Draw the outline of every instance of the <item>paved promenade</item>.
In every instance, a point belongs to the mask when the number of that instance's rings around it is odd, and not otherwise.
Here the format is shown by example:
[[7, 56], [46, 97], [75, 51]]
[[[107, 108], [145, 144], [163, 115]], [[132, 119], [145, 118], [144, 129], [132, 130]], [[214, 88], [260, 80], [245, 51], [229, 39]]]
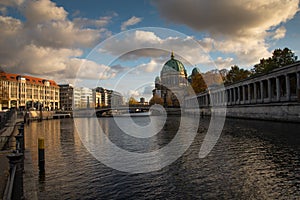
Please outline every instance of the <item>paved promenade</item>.
[[[9, 150], [0, 151], [0, 199], [3, 199], [3, 196], [6, 185], [7, 180], [9, 173], [9, 162], [6, 156], [12, 153], [12, 151], [13, 147], [9, 146], [7, 149]], [[7, 123], [5, 127], [1, 130], [0, 131], [1, 140], [5, 141], [6, 140], [10, 137], [17, 134], [18, 132], [17, 128], [16, 130], [16, 125], [24, 120], [21, 118], [16, 118], [17, 115], [14, 115]], [[4, 147], [4, 143], [0, 143], [0, 150]]]

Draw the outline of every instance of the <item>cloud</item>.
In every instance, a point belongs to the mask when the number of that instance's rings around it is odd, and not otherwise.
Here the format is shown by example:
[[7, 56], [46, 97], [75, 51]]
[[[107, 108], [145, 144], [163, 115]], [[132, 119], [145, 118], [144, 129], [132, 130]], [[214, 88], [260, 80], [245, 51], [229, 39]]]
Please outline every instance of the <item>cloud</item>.
[[135, 90], [129, 90], [126, 96], [129, 97], [137, 98], [141, 95], [139, 91]]
[[152, 90], [156, 87], [155, 86], [154, 84], [150, 86], [146, 86], [144, 89], [143, 94], [144, 95], [148, 96], [153, 94]]
[[[165, 61], [169, 58], [171, 51], [174, 51], [178, 59], [184, 58], [187, 61], [192, 64], [206, 63], [211, 62], [209, 55], [205, 53], [197, 41], [192, 37], [187, 36], [185, 37], [172, 37], [162, 38], [156, 35], [154, 32], [141, 30], [133, 30], [135, 31], [128, 32], [124, 34], [119, 38], [112, 38], [105, 43], [99, 50], [99, 53], [103, 53], [110, 54], [116, 56], [122, 55], [121, 59], [126, 60], [134, 60], [143, 57], [155, 59], [161, 59]], [[124, 51], [126, 53], [124, 56]]]
[[126, 21], [122, 23], [121, 28], [122, 31], [126, 30], [128, 26], [132, 26], [142, 21], [142, 18], [136, 17], [134, 16], [132, 17]]
[[149, 63], [145, 63], [138, 66], [136, 68], [138, 71], [146, 73], [159, 72], [162, 66], [162, 63], [155, 61], [157, 60], [151, 59]]
[[73, 24], [74, 22], [75, 26], [83, 28], [84, 27], [94, 27], [98, 28], [103, 27], [107, 25], [111, 22], [112, 18], [112, 16], [104, 16], [106, 17], [101, 17], [98, 19], [81, 18], [74, 18], [73, 20]]
[[27, 20], [27, 23], [33, 24], [37, 24], [45, 22], [61, 20], [66, 20], [66, 18], [68, 14], [64, 9], [63, 7], [59, 7], [54, 3], [49, 0], [43, 0], [35, 1], [33, 0], [29, 0], [24, 2], [25, 5], [21, 7], [21, 11]]
[[[5, 0], [0, 2], [0, 5], [15, 7], [26, 20], [19, 19], [8, 16], [0, 16], [0, 64], [5, 71], [13, 73], [24, 73], [39, 76], [46, 76], [55, 78], [75, 78], [74, 74], [82, 62], [87, 62], [86, 60], [77, 58], [82, 56], [83, 52], [82, 49], [91, 47], [98, 43], [100, 39], [109, 36], [110, 32], [102, 26], [108, 25], [112, 16], [102, 17], [96, 20], [90, 20], [88, 25], [93, 27], [87, 28], [79, 25], [79, 23], [88, 20], [84, 18], [83, 19], [77, 18], [77, 22], [70, 21], [68, 18], [68, 12], [49, 0], [38, 0], [40, 1], [31, 0], [23, 1], [19, 0], [7, 1]], [[114, 76], [114, 72], [110, 70], [107, 66], [102, 66], [92, 62], [88, 62], [89, 64], [84, 72], [78, 77], [97, 79], [101, 78], [105, 79]], [[101, 73], [102, 69], [106, 73]]]
[[299, 0], [264, 0], [266, 1], [255, 0], [239, 1], [241, 0], [221, 1], [193, 0], [182, 1], [180, 0], [164, 0], [166, 1], [153, 0], [154, 5], [158, 8], [160, 15], [170, 22], [187, 25], [195, 30], [208, 33], [210, 38], [213, 40], [214, 46], [209, 45], [212, 43], [205, 41], [200, 41], [208, 44], [207, 49], [210, 50], [228, 53], [234, 53], [242, 64], [253, 64], [253, 61], [256, 62], [262, 57], [271, 55], [268, 50], [269, 44], [265, 41], [269, 38], [271, 32], [275, 36], [270, 39], [278, 39], [284, 37], [285, 31], [283, 27], [278, 29], [274, 32], [274, 28], [284, 23], [293, 18], [298, 11]]
[[282, 26], [278, 28], [275, 32], [273, 38], [278, 40], [279, 39], [284, 38], [287, 30], [286, 29], [286, 28]]
[[218, 68], [219, 69], [229, 68], [232, 64], [233, 66], [233, 63], [234, 59], [232, 58], [225, 58], [225, 59], [221, 57], [219, 57], [215, 60], [214, 61], [214, 62]]

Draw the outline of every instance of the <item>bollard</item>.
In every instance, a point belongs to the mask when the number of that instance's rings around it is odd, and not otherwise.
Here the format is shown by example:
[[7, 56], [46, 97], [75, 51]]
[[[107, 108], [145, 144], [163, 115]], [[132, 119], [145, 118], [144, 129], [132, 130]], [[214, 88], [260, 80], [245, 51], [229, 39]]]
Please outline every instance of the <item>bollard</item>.
[[23, 154], [21, 153], [17, 153], [15, 154], [11, 154], [6, 157], [9, 159], [10, 169], [10, 185], [8, 189], [9, 190], [4, 192], [6, 193], [8, 199], [24, 199], [23, 188], [23, 171], [22, 167], [24, 159]]
[[[23, 138], [22, 144], [23, 142], [22, 151], [24, 154], [25, 150], [25, 136], [24, 123], [21, 123], [20, 126], [19, 130], [19, 134], [22, 134]], [[25, 153], [24, 156], [25, 158]]]
[[42, 138], [38, 138], [38, 163], [40, 172], [44, 172], [45, 170], [45, 156], [44, 143], [44, 139]]
[[24, 153], [24, 139], [23, 141], [24, 136], [19, 134], [15, 136], [16, 140], [16, 151], [20, 153]]

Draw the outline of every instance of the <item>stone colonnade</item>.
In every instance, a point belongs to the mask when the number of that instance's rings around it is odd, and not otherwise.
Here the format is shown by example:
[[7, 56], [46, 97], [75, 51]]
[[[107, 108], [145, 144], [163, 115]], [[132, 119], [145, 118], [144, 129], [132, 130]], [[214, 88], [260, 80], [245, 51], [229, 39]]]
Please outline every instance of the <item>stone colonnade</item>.
[[[197, 95], [198, 102], [200, 107], [219, 106], [226, 106], [260, 104], [272, 103], [281, 102], [295, 102], [300, 101], [300, 62], [295, 63], [295, 64], [284, 67], [279, 68], [267, 74], [259, 76], [249, 78], [243, 81], [238, 82], [224, 87], [220, 87], [210, 88], [208, 92], [205, 92]], [[186, 107], [192, 107], [195, 98], [187, 98], [185, 103]]]

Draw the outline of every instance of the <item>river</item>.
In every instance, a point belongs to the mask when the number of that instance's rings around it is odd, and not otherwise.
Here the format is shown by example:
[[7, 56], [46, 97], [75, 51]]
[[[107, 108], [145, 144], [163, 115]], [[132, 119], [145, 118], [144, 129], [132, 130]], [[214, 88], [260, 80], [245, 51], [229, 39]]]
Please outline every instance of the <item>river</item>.
[[[89, 140], [96, 141], [100, 151], [100, 155], [110, 155], [109, 149], [101, 148], [101, 137], [93, 137], [97, 134], [91, 125], [94, 118], [81, 118], [81, 122], [85, 124], [85, 133], [78, 133], [76, 125], [72, 119], [51, 120], [39, 122], [33, 122], [25, 127], [26, 141], [26, 148], [30, 149], [34, 165], [38, 190], [39, 199], [300, 199], [300, 124], [272, 122], [251, 120], [226, 119], [225, 125], [218, 141], [211, 152], [204, 158], [199, 159], [199, 150], [209, 125], [210, 119], [206, 118], [200, 120], [198, 130], [192, 143], [178, 159], [162, 168], [155, 171], [150, 169], [160, 164], [157, 160], [153, 160], [154, 165], [149, 163], [150, 173], [129, 173], [110, 168], [95, 158], [85, 146], [83, 134], [89, 135]], [[152, 152], [164, 147], [176, 137], [179, 125], [188, 133], [191, 127], [188, 123], [179, 123], [183, 119], [174, 116], [168, 118], [162, 129], [159, 133], [148, 138], [138, 138], [129, 136], [118, 128], [113, 118], [101, 118], [97, 119], [109, 140], [126, 151], [141, 153]], [[45, 174], [38, 173], [37, 140], [42, 137], [45, 141]], [[149, 116], [133, 119], [139, 124], [149, 124]], [[186, 142], [190, 135], [181, 136], [180, 141]], [[156, 121], [160, 127], [160, 119], [155, 116], [151, 116], [152, 120]], [[159, 158], [171, 158], [173, 154], [168, 155]], [[147, 163], [137, 163], [145, 166]], [[178, 152], [173, 149], [174, 155]]]

